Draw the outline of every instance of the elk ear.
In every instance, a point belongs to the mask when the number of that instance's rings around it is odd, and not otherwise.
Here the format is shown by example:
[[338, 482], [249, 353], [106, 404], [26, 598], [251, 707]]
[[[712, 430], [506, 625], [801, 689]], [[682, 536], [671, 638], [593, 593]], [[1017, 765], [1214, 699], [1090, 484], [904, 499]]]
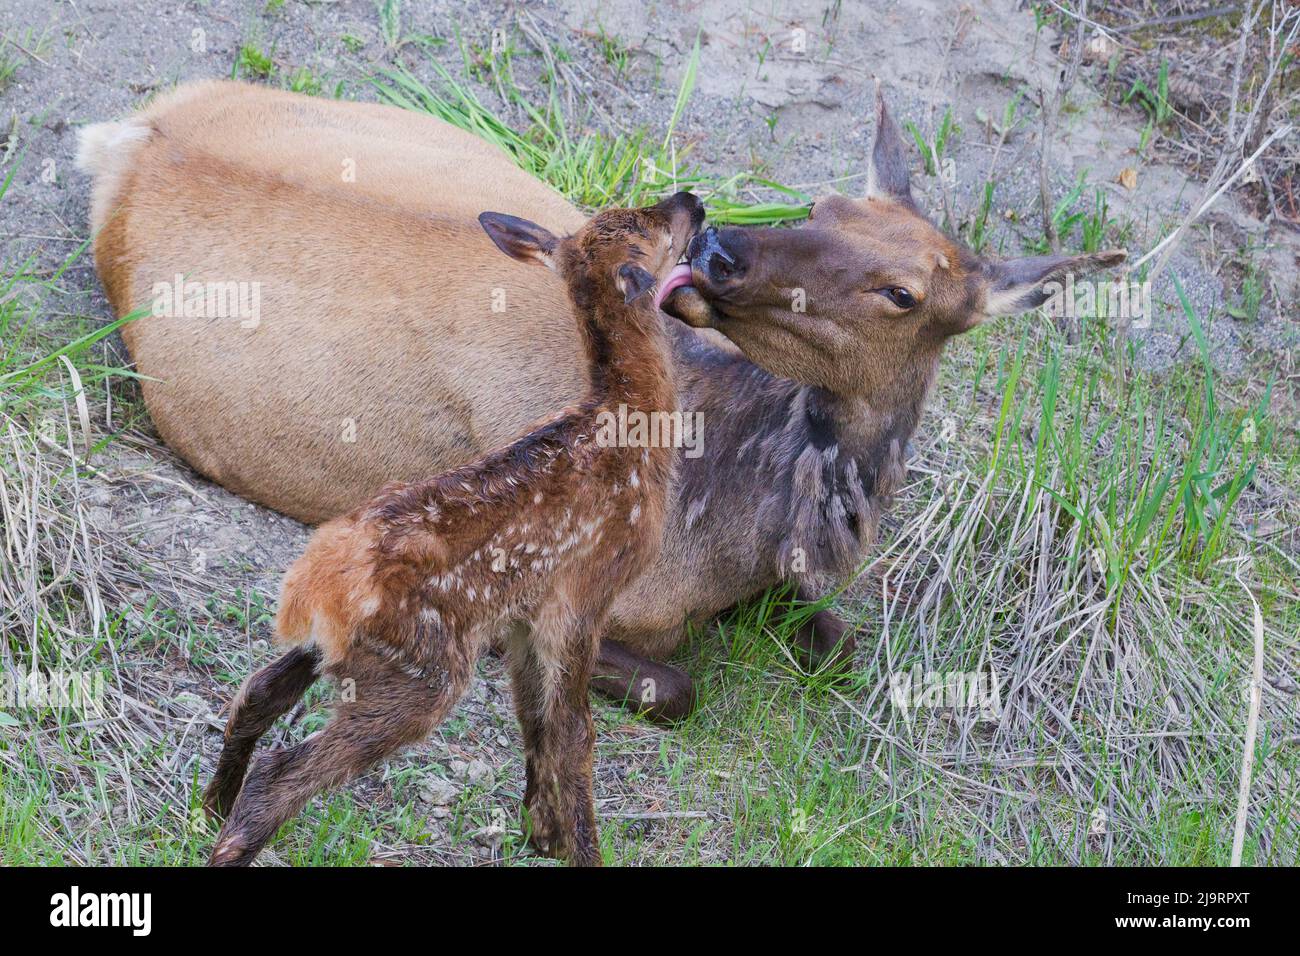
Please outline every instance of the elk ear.
[[477, 218], [485, 231], [499, 249], [516, 260], [527, 262], [534, 261], [555, 269], [554, 253], [559, 241], [554, 235], [543, 227], [524, 219], [496, 212], [483, 212]]
[[909, 169], [905, 145], [898, 126], [886, 106], [880, 83], [876, 80], [876, 130], [875, 139], [868, 167], [867, 197], [887, 198], [915, 206], [910, 189]]
[[624, 294], [626, 303], [630, 303], [637, 298], [651, 290], [655, 284], [655, 278], [641, 266], [628, 262], [619, 267], [617, 283], [618, 287]]
[[1051, 292], [1043, 287], [1048, 283], [1061, 281], [1069, 274], [1080, 276], [1121, 264], [1128, 257], [1125, 250], [1115, 249], [1096, 253], [1070, 256], [1064, 255], [1037, 256], [985, 263], [981, 279], [984, 285], [984, 306], [978, 311], [988, 317], [1014, 315], [1036, 308], [1048, 299]]

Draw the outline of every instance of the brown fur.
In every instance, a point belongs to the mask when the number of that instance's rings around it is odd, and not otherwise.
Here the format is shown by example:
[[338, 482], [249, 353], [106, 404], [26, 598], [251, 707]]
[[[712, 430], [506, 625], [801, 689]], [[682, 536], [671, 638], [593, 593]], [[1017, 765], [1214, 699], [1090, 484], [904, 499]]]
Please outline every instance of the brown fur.
[[421, 482], [392, 485], [368, 504], [322, 526], [286, 577], [276, 632], [283, 643], [313, 645], [322, 671], [341, 681], [356, 681], [356, 699], [344, 698], [326, 730], [296, 748], [263, 756], [239, 789], [256, 732], [292, 703], [286, 684], [306, 690], [300, 648], [252, 677], [233, 708], [219, 770], [209, 788], [208, 805], [218, 812], [239, 792], [212, 853], [215, 864], [247, 864], [281, 824], [321, 788], [342, 783], [397, 748], [427, 734], [459, 699], [490, 639], [508, 632], [508, 651], [527, 764], [526, 805], [538, 847], [584, 865], [600, 863], [591, 790], [592, 728], [587, 694], [601, 630], [613, 597], [638, 573], [659, 545], [674, 456], [670, 448], [606, 446], [601, 440], [601, 416], [622, 407], [647, 413], [675, 408], [676, 394], [658, 314], [648, 295], [622, 291], [622, 267], [660, 281], [684, 251], [704, 212], [692, 195], [682, 193], [651, 208], [607, 212], [545, 253], [567, 281], [587, 350], [593, 384], [588, 398], [484, 459]]
[[[233, 83], [186, 86], [126, 123], [148, 128], [144, 140], [101, 140], [86, 163], [95, 171], [96, 262], [118, 314], [148, 301], [152, 283], [187, 276], [263, 280], [262, 326], [249, 332], [232, 323], [147, 317], [124, 329], [158, 431], [195, 468], [250, 499], [313, 522], [347, 512], [391, 480], [409, 480], [468, 461], [510, 440], [536, 419], [579, 400], [587, 384], [562, 285], [551, 274], [500, 257], [472, 220], [480, 209], [503, 207], [554, 228], [575, 228], [582, 216], [493, 147], [436, 120], [390, 108], [317, 100]], [[719, 240], [746, 273], [715, 282], [698, 256], [696, 300], [678, 292], [678, 314], [716, 331], [668, 330], [682, 408], [705, 416], [704, 455], [679, 459], [660, 556], [615, 599], [594, 686], [667, 719], [688, 710], [692, 696], [686, 674], [642, 658], [668, 656], [682, 643], [688, 628], [780, 581], [794, 581], [803, 597], [823, 596], [865, 560], [879, 513], [904, 474], [907, 441], [919, 420], [945, 339], [986, 317], [1027, 309], [1044, 279], [1071, 269], [1083, 272], [1116, 262], [1116, 255], [990, 263], [944, 236], [917, 209], [908, 189], [906, 151], [881, 102], [866, 198], [823, 197], [802, 229], [722, 230]], [[799, 643], [813, 666], [847, 657], [853, 637], [827, 612], [802, 629]], [[904, 284], [923, 296], [920, 308], [903, 313], [876, 291], [886, 283]], [[340, 180], [342, 160], [355, 159], [356, 182]], [[790, 308], [794, 289], [806, 291], [806, 312]], [[505, 291], [505, 312], [493, 312], [493, 290]], [[354, 444], [340, 439], [348, 420], [357, 426]], [[718, 330], [745, 349], [717, 347]]]

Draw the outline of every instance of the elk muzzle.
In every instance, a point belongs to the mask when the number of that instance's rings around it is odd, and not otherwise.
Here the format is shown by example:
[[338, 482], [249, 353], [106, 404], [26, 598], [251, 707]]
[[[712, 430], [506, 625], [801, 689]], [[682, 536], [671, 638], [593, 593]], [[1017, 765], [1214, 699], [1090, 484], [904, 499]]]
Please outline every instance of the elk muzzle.
[[722, 233], [714, 227], [710, 227], [694, 236], [687, 253], [691, 270], [691, 284], [679, 287], [666, 297], [662, 306], [667, 313], [694, 327], [715, 327], [718, 316], [710, 301], [744, 278], [747, 269], [724, 243], [724, 238], [733, 246], [745, 244], [745, 237], [739, 229], [729, 229]]

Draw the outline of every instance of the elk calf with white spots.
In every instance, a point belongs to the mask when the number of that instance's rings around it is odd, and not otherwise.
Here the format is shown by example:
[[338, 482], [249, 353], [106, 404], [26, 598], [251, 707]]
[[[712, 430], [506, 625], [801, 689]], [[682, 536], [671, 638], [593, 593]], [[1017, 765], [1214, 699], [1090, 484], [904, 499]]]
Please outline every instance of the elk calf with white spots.
[[[294, 648], [249, 678], [232, 706], [223, 753], [204, 800], [211, 813], [227, 815], [210, 860], [219, 865], [248, 864], [282, 824], [320, 790], [343, 784], [401, 747], [426, 737], [459, 700], [492, 637], [504, 633], [526, 757], [525, 803], [534, 847], [579, 864], [600, 863], [592, 794], [593, 731], [587, 693], [602, 628], [614, 597], [652, 558], [660, 542], [675, 453], [671, 447], [613, 447], [600, 439], [602, 415], [622, 406], [649, 414], [678, 408], [659, 304], [703, 218], [703, 209], [694, 196], [682, 192], [650, 208], [602, 212], [571, 237], [560, 239], [532, 222], [486, 212], [479, 221], [499, 248], [516, 259], [547, 264], [564, 278], [585, 346], [592, 384], [586, 399], [481, 460], [421, 482], [389, 485], [371, 502], [320, 527], [285, 579], [276, 637]], [[257, 740], [323, 673], [355, 684], [324, 730], [294, 747], [264, 753], [244, 777]]]

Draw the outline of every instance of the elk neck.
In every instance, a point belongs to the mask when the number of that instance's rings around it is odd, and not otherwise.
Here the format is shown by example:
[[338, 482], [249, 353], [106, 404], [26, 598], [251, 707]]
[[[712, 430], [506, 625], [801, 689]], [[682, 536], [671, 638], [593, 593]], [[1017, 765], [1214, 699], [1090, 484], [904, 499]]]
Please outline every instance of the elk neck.
[[777, 377], [740, 356], [723, 353], [686, 332], [673, 335], [678, 358], [685, 371], [682, 406], [710, 409], [708, 466], [683, 469], [678, 480], [688, 528], [704, 515], [725, 526], [737, 507], [723, 508], [715, 502], [718, 487], [749, 496], [758, 536], [786, 568], [795, 548], [807, 554], [809, 570], [843, 572], [853, 568], [874, 536], [880, 510], [905, 479], [908, 443], [922, 415], [926, 397], [937, 370], [938, 349], [921, 350], [903, 357], [892, 374], [852, 394], [841, 394], [822, 387]]
[[671, 412], [677, 408], [676, 386], [661, 319], [650, 295], [644, 295], [627, 304], [615, 289], [602, 290], [604, 294], [590, 294], [576, 288], [571, 294], [588, 363], [591, 387], [587, 404], [614, 409], [624, 404], [629, 411], [652, 412]]
[[905, 445], [917, 426], [938, 370], [941, 346], [919, 339], [899, 362], [875, 363], [869, 367], [873, 379], [855, 393], [841, 394], [812, 386], [804, 386], [809, 442], [820, 446], [837, 445], [842, 455], [858, 459], [860, 467], [879, 457], [893, 440]]

